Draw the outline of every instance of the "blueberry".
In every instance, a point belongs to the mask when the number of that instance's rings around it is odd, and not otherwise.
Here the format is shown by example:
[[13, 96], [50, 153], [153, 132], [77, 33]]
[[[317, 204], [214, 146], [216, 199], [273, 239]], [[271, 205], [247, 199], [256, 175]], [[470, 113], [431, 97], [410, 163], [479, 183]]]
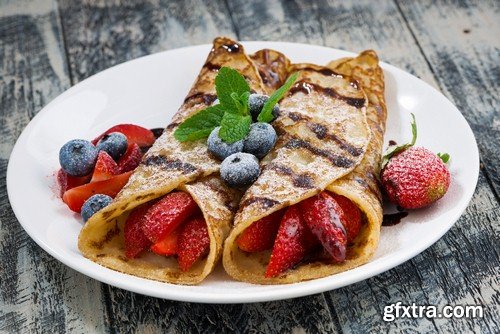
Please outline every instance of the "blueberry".
[[244, 147], [243, 151], [254, 155], [260, 159], [264, 157], [274, 146], [277, 140], [277, 135], [275, 131], [271, 124], [265, 123], [260, 122], [258, 123], [253, 123], [250, 128], [250, 132], [249, 133], [244, 141]]
[[[256, 122], [257, 118], [261, 111], [264, 105], [267, 101], [269, 98], [269, 96], [260, 94], [251, 94], [249, 98], [249, 110], [252, 116], [253, 121]], [[277, 103], [273, 108], [273, 109], [272, 113], [275, 118], [278, 116], [279, 112], [279, 106]]]
[[94, 145], [86, 140], [76, 139], [77, 140], [72, 140], [63, 145], [59, 152], [59, 159], [62, 169], [71, 176], [84, 176], [89, 174], [93, 171], [98, 155], [98, 151]]
[[127, 138], [124, 134], [117, 132], [113, 132], [103, 136], [103, 138], [98, 142], [96, 146], [99, 151], [104, 151], [108, 153], [114, 160], [118, 160], [126, 151], [128, 145]]
[[228, 186], [236, 188], [250, 185], [257, 179], [260, 173], [260, 169], [258, 159], [253, 155], [246, 153], [235, 153], [226, 158], [221, 164], [220, 171], [221, 177]]
[[81, 209], [81, 215], [85, 223], [91, 217], [97, 212], [107, 206], [112, 202], [112, 198], [110, 196], [101, 194], [95, 194], [86, 200], [83, 205]]
[[213, 154], [221, 160], [223, 160], [232, 154], [243, 151], [243, 140], [238, 141], [230, 144], [225, 142], [219, 137], [219, 133], [220, 127], [216, 127], [211, 133], [208, 138], [207, 145], [208, 143], [208, 151]]

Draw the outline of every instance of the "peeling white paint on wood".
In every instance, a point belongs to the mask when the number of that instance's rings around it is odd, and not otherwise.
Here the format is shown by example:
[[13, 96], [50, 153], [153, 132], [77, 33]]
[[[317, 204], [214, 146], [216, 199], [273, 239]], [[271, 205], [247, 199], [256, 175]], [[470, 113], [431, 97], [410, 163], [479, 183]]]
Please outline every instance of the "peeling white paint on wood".
[[[0, 275], [0, 332], [201, 332], [347, 332], [497, 332], [499, 327], [499, 244], [500, 226], [498, 145], [492, 145], [498, 137], [499, 27], [498, 2], [476, 1], [347, 1], [210, 1], [192, 0], [181, 2], [162, 0], [135, 1], [121, 0], [106, 1], [0, 0]], [[6, 193], [5, 176], [8, 156], [17, 137], [28, 122], [42, 107], [72, 84], [115, 64], [150, 53], [192, 44], [209, 43], [216, 35], [227, 35], [245, 40], [278, 40], [320, 44], [353, 51], [373, 48], [379, 51], [381, 58], [418, 76], [443, 92], [458, 105], [473, 127], [481, 150], [483, 165], [477, 189], [470, 206], [454, 227], [430, 249], [394, 269], [370, 279], [341, 289], [308, 297], [276, 302], [241, 305], [209, 305], [174, 302], [147, 297], [101, 284], [66, 267], [41, 250], [20, 227], [9, 205]], [[383, 306], [400, 300], [409, 303], [444, 305], [479, 304], [486, 306], [485, 319], [440, 320], [418, 319], [400, 319], [388, 324], [382, 321]]]

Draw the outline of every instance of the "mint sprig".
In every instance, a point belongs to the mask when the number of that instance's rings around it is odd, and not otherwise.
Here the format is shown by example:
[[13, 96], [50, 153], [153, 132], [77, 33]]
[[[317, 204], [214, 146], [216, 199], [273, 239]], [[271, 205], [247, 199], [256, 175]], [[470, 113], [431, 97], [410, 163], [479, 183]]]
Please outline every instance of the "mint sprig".
[[411, 126], [412, 132], [412, 141], [409, 143], [397, 146], [393, 146], [389, 147], [385, 155], [383, 156], [382, 161], [382, 170], [386, 165], [391, 157], [411, 147], [415, 144], [417, 137], [417, 128], [415, 116], [412, 112], [411, 114], [412, 118]]
[[284, 96], [292, 86], [295, 82], [298, 76], [297, 72], [291, 75], [282, 86], [273, 93], [266, 102], [263, 107], [263, 108], [259, 114], [257, 120], [260, 122], [271, 122], [274, 118], [272, 111], [274, 107]]
[[181, 124], [178, 127], [174, 133], [174, 137], [181, 142], [192, 141], [208, 137], [214, 128], [220, 125], [224, 115], [225, 111], [220, 104], [211, 106], [197, 113], [186, 120]]
[[[215, 79], [216, 92], [220, 103], [202, 110], [184, 121], [174, 132], [174, 137], [181, 142], [192, 141], [208, 137], [215, 127], [220, 126], [219, 136], [224, 142], [231, 143], [244, 139], [250, 130], [252, 119], [249, 110], [248, 101], [251, 93], [250, 88], [244, 76], [237, 71], [227, 67], [221, 67]], [[295, 72], [285, 83], [285, 84], [269, 97], [258, 117], [258, 122], [269, 122], [273, 120], [272, 110], [278, 101], [283, 97], [293, 84], [297, 78], [297, 74]]]
[[233, 111], [239, 110], [239, 106], [238, 102], [242, 102], [241, 99], [242, 94], [246, 93], [250, 93], [250, 88], [247, 82], [244, 77], [237, 71], [231, 68], [226, 67], [222, 67], [219, 71], [215, 79], [215, 83], [217, 95], [221, 105], [228, 111]]
[[219, 136], [223, 141], [231, 144], [242, 139], [246, 137], [249, 131], [252, 120], [250, 115], [240, 115], [228, 112], [226, 112], [223, 117], [221, 123], [221, 127], [219, 131]]

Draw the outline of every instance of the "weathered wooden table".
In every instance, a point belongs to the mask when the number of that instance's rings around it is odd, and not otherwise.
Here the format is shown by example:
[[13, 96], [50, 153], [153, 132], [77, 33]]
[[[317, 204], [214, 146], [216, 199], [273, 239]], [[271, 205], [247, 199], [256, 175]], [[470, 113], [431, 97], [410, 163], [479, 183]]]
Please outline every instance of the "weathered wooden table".
[[[380, 331], [445, 332], [499, 332], [500, 322], [499, 256], [500, 128], [500, 18], [498, 1], [343, 1], [209, 1], [193, 0], [165, 1], [161, 0], [135, 1], [0, 0], [0, 332], [155, 332], [164, 331], [187, 332], [376, 332]], [[475, 133], [481, 154], [481, 170], [475, 195], [466, 211], [454, 227], [432, 247], [413, 259], [381, 275], [341, 289], [308, 297], [278, 302], [241, 305], [207, 305], [175, 302], [147, 297], [102, 284], [70, 269], [51, 257], [32, 241], [17, 222], [7, 199], [5, 176], [9, 155], [16, 139], [29, 121], [42, 107], [66, 89], [93, 74], [116, 64], [147, 54], [188, 45], [208, 43], [217, 35], [227, 35], [242, 40], [276, 40], [312, 43], [355, 51], [372, 48], [378, 51], [382, 59], [416, 75], [443, 92], [461, 110]], [[442, 305], [480, 304], [485, 307], [484, 319], [401, 319], [386, 324], [382, 319], [384, 305], [396, 302]]]

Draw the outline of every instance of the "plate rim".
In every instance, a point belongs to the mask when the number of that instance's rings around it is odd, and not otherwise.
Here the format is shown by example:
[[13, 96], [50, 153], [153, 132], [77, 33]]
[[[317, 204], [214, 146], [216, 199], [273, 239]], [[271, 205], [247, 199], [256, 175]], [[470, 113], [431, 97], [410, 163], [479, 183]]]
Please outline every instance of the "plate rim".
[[[139, 278], [132, 275], [121, 273], [101, 266], [87, 259], [93, 266], [81, 267], [61, 255], [31, 230], [25, 226], [19, 218], [22, 214], [17, 206], [12, 204], [13, 175], [12, 159], [14, 156], [14, 161], [21, 144], [31, 129], [56, 102], [64, 98], [83, 85], [109, 71], [115, 71], [132, 62], [147, 61], [148, 58], [160, 56], [172, 52], [181, 52], [187, 49], [210, 48], [212, 44], [198, 44], [167, 50], [136, 58], [113, 66], [94, 74], [65, 90], [46, 105], [35, 115], [25, 127], [17, 139], [9, 156], [6, 177], [7, 192], [10, 205], [18, 222], [26, 233], [46, 252], [63, 264], [91, 278], [116, 287], [144, 295], [165, 299], [188, 302], [224, 304], [231, 303], [246, 303], [261, 302], [295, 298], [333, 290], [373, 277], [404, 263], [421, 253], [440, 239], [456, 223], [468, 206], [476, 190], [479, 174], [479, 152], [476, 139], [470, 126], [461, 112], [442, 92], [421, 79], [395, 66], [381, 61], [381, 67], [385, 70], [393, 71], [410, 77], [417, 80], [442, 98], [457, 112], [457, 116], [468, 131], [473, 141], [474, 156], [472, 160], [474, 171], [474, 184], [464, 194], [464, 205], [459, 209], [457, 208], [447, 224], [424, 243], [421, 243], [410, 252], [406, 252], [398, 256], [390, 256], [384, 259], [384, 265], [367, 271], [362, 271], [353, 276], [348, 274], [352, 269], [332, 276], [343, 275], [349, 277], [339, 284], [333, 284], [328, 280], [333, 276], [297, 283], [279, 285], [291, 287], [284, 290], [266, 290], [238, 295], [231, 295], [192, 291], [186, 290], [175, 284], [163, 283], [175, 288], [155, 292], [148, 289], [132, 286], [125, 280], [117, 279], [112, 275], [106, 275], [107, 271], [128, 276], [134, 279], [149, 281], [149, 279]], [[330, 47], [310, 44], [276, 41], [240, 41], [244, 46], [271, 47], [280, 50], [280, 46], [289, 47], [316, 48], [352, 56], [358, 54], [352, 52]], [[105, 271], [94, 271], [95, 266], [101, 267]], [[373, 264], [373, 260], [357, 268]], [[308, 284], [314, 281], [318, 284]]]

